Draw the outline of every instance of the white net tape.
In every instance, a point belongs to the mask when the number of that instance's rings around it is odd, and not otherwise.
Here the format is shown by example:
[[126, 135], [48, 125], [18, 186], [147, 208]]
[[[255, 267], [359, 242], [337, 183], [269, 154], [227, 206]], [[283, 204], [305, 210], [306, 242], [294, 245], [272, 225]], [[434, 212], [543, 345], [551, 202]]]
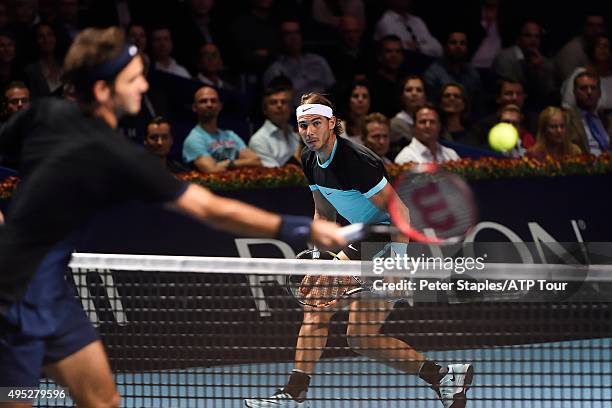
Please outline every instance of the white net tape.
[[[416, 278], [447, 278], [451, 276], [460, 277], [462, 273], [453, 272], [439, 264], [423, 264], [418, 268], [408, 270], [397, 264], [385, 264], [382, 273], [374, 272], [375, 262], [366, 261], [302, 260], [290, 259], [181, 256], [138, 255], [84, 253], [74, 253], [69, 266], [74, 270], [109, 270], [189, 273], [193, 272], [262, 275], [284, 275], [297, 274], [306, 275], [349, 276], [365, 275], [375, 277], [379, 275], [390, 276], [402, 276]], [[482, 269], [464, 273], [472, 278], [497, 280], [510, 279], [546, 279], [555, 281], [612, 282], [612, 265], [525, 264], [511, 263], [486, 263]]]

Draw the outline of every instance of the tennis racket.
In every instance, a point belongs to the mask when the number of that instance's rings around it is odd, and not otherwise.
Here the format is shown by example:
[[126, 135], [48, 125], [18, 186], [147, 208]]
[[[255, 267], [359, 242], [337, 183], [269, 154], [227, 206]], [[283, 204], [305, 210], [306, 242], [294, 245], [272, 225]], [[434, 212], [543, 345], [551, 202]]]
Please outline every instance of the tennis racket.
[[[367, 285], [363, 281], [356, 277], [352, 276], [333, 276], [311, 275], [288, 275], [286, 278], [286, 285], [289, 292], [300, 304], [318, 308], [325, 308], [330, 307], [338, 303], [341, 299], [348, 298], [358, 293], [368, 291]], [[305, 259], [340, 260], [335, 253], [327, 251], [320, 251], [316, 249], [308, 249], [300, 253], [295, 257], [298, 259]]]
[[472, 229], [477, 221], [477, 209], [471, 189], [460, 176], [446, 171], [432, 163], [418, 165], [398, 177], [393, 185], [395, 192], [388, 199], [387, 208], [391, 221], [391, 225], [379, 225], [353, 224], [343, 228], [344, 235], [348, 241], [358, 241], [375, 234], [399, 234], [413, 240], [425, 243], [439, 244], [460, 242]]

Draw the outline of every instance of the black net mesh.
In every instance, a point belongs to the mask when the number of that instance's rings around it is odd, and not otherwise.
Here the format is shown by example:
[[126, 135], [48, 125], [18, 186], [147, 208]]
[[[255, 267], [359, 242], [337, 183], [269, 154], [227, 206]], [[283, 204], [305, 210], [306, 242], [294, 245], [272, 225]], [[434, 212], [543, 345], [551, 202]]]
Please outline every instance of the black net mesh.
[[[383, 325], [373, 316], [380, 317], [377, 300], [362, 310], [338, 308], [329, 322], [321, 318], [328, 335], [321, 358], [313, 368], [307, 397], [311, 407], [443, 407], [437, 393], [417, 375], [399, 370], [398, 366], [413, 367], [414, 363], [391, 357], [391, 365], [375, 361], [365, 348], [379, 337], [392, 338], [417, 350], [444, 367], [450, 364], [471, 364], [475, 373], [468, 395], [467, 407], [609, 407], [612, 400], [612, 303], [600, 301], [485, 302], [480, 299], [459, 303], [439, 302], [395, 303]], [[241, 407], [245, 399], [268, 397], [285, 384], [295, 364], [296, 344], [304, 316], [304, 310], [287, 291], [284, 276], [266, 275], [75, 269], [71, 273], [84, 309], [98, 330], [107, 350], [124, 407]], [[360, 323], [366, 330], [349, 326], [350, 313], [374, 313]], [[71, 406], [70, 399], [49, 399], [38, 406]], [[54, 383], [43, 381], [43, 387], [54, 388]], [[393, 357], [393, 348], [387, 351]]]

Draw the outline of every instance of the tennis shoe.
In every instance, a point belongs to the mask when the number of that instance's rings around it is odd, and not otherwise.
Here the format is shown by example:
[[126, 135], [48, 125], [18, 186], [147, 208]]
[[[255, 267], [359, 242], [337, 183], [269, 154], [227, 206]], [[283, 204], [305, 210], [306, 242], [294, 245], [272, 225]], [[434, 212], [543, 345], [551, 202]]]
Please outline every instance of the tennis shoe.
[[466, 391], [470, 388], [473, 377], [473, 368], [471, 364], [452, 364], [448, 366], [448, 373], [441, 379], [439, 383], [433, 387], [437, 393], [444, 407], [445, 408], [465, 408], [467, 401]]
[[[283, 390], [279, 389], [275, 394], [268, 398], [263, 398], [245, 399], [245, 406], [251, 408], [307, 408], [310, 406], [307, 400], [299, 401], [295, 400], [290, 394], [284, 392]], [[305, 392], [301, 395], [305, 396]]]

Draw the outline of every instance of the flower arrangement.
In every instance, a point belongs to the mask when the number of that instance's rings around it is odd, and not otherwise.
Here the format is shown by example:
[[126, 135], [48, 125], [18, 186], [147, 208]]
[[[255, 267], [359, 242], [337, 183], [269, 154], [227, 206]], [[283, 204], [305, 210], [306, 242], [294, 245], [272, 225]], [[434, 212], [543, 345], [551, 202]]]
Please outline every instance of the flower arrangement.
[[[588, 155], [567, 157], [557, 160], [551, 157], [547, 157], [543, 160], [539, 160], [527, 158], [513, 159], [504, 159], [488, 157], [476, 160], [470, 159], [463, 159], [442, 164], [445, 170], [456, 173], [469, 180], [478, 180], [531, 177], [547, 177], [577, 175], [588, 175], [612, 173], [612, 156], [609, 152], [596, 157]], [[252, 188], [271, 188], [301, 186], [306, 186], [306, 181], [300, 168], [294, 165], [290, 165], [280, 168], [249, 168], [230, 171], [222, 173], [203, 174], [196, 171], [180, 174], [179, 178], [205, 186], [215, 190], [243, 189]], [[386, 166], [390, 177], [393, 178], [414, 166], [414, 164], [407, 164], [401, 165], [391, 164]]]
[[[539, 160], [527, 158], [513, 159], [504, 159], [487, 157], [476, 160], [470, 159], [463, 159], [445, 163], [441, 166], [447, 170], [456, 173], [469, 180], [485, 180], [511, 178], [606, 174], [612, 173], [612, 154], [608, 152], [596, 157], [588, 155], [565, 157], [559, 160], [547, 156], [544, 160]], [[177, 178], [202, 185], [214, 190], [256, 189], [307, 186], [306, 181], [300, 168], [295, 165], [289, 165], [279, 168], [245, 168], [219, 173], [204, 174], [197, 171], [178, 174]], [[19, 181], [18, 177], [10, 176], [0, 183], [0, 200], [9, 200]], [[391, 179], [415, 165], [413, 164], [396, 165], [392, 164], [387, 166], [387, 170]]]
[[225, 190], [286, 187], [297, 186], [306, 186], [307, 184], [301, 168], [296, 165], [288, 165], [278, 168], [250, 167], [218, 173], [203, 173], [194, 170], [186, 173], [178, 174], [177, 178], [187, 181], [205, 186], [213, 190]]
[[19, 182], [19, 178], [15, 176], [9, 176], [0, 182], [0, 200], [7, 200], [11, 197]]

